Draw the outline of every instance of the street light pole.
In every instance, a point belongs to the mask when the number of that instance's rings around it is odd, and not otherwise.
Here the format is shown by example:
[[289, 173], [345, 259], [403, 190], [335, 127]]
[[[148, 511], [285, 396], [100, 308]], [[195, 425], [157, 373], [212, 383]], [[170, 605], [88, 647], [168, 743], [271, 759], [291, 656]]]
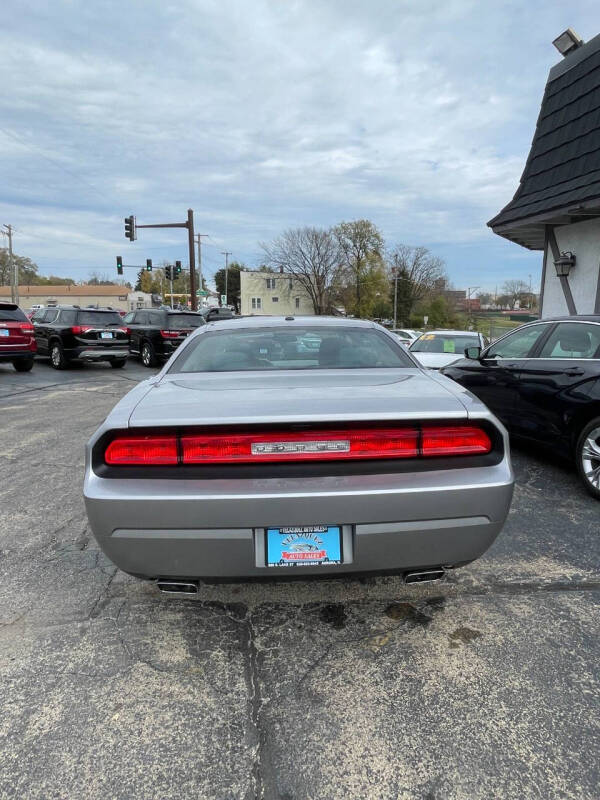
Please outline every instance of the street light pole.
[[397, 292], [398, 272], [397, 268], [393, 268], [394, 280], [394, 329], [398, 328], [397, 327]]
[[228, 301], [228, 258], [232, 253], [228, 251], [222, 251], [221, 254], [225, 255], [225, 304], [227, 307]]

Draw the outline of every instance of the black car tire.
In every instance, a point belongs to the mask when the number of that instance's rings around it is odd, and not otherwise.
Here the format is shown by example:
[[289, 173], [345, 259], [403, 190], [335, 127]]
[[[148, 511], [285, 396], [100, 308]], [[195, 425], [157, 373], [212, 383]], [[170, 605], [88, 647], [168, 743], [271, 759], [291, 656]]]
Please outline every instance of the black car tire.
[[596, 417], [585, 426], [578, 439], [576, 447], [576, 455], [577, 467], [580, 477], [589, 493], [595, 498], [600, 500], [600, 417]]
[[50, 356], [50, 360], [52, 367], [58, 370], [62, 370], [66, 369], [68, 365], [68, 361], [64, 353], [62, 346], [58, 341], [50, 342], [49, 352]]
[[31, 370], [34, 364], [33, 358], [31, 359], [26, 359], [15, 361], [13, 362], [13, 366], [16, 371], [21, 372], [26, 372]]
[[156, 366], [157, 360], [155, 352], [153, 347], [151, 343], [147, 341], [144, 341], [141, 348], [141, 358], [143, 365], [149, 368]]
[[124, 367], [126, 363], [126, 359], [112, 359], [110, 362], [111, 367], [114, 368], [120, 368]]

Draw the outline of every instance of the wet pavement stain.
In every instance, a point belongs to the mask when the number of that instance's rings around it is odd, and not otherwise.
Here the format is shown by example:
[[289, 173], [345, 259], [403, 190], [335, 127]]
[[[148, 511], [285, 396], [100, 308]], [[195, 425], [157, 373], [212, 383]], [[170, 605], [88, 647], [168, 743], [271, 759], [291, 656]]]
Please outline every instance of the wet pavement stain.
[[320, 620], [336, 629], [341, 629], [345, 627], [347, 615], [344, 605], [340, 603], [324, 605], [320, 610]]
[[465, 626], [466, 627], [461, 627], [452, 632], [449, 636], [450, 641], [449, 646], [452, 649], [456, 649], [464, 644], [468, 644], [478, 638], [482, 637], [482, 633], [474, 629], [471, 629]]
[[425, 614], [418, 610], [415, 606], [410, 603], [404, 602], [396, 602], [388, 605], [384, 612], [387, 617], [397, 622], [408, 621], [415, 624], [428, 626], [433, 618]]

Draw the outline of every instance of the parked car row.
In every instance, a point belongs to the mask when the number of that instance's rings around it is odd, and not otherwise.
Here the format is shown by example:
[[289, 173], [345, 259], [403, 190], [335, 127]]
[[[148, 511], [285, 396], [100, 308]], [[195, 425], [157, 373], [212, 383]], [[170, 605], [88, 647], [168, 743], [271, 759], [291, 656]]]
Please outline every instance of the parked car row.
[[35, 307], [26, 314], [16, 304], [0, 303], [0, 361], [12, 363], [19, 372], [31, 370], [36, 354], [48, 358], [55, 369], [64, 369], [74, 362], [93, 362], [106, 361], [114, 368], [123, 368], [129, 356], [139, 357], [145, 366], [152, 367], [165, 362], [195, 328], [214, 320], [231, 318], [233, 314], [229, 308], [208, 308], [199, 312], [177, 311], [164, 307], [160, 309], [142, 309], [128, 313], [109, 308], [81, 308], [77, 306], [63, 306]]

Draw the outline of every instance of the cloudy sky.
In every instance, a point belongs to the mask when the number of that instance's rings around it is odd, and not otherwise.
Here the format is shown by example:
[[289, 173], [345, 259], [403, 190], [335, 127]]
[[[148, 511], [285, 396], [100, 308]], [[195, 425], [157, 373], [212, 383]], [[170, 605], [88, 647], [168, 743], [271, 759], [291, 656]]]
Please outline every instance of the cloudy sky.
[[141, 231], [134, 245], [123, 237], [123, 217], [133, 212], [140, 223], [184, 221], [188, 206], [195, 210], [197, 232], [204, 233], [203, 260], [208, 277], [223, 264], [223, 249], [252, 268], [260, 263], [260, 245], [286, 228], [307, 225], [328, 226], [342, 220], [367, 217], [379, 226], [389, 244], [425, 245], [445, 259], [454, 285], [493, 288], [507, 278], [539, 279], [541, 257], [494, 236], [484, 224], [513, 196], [527, 155], [548, 71], [560, 58], [550, 42], [569, 25], [587, 40], [600, 32], [600, 7], [597, 0], [508, 0], [178, 0], [174, 2], [151, 0], [5, 0], [0, 37], [0, 222], [15, 226], [14, 251], [35, 259], [42, 272], [86, 279], [93, 270], [116, 275], [115, 255], [132, 264], [187, 258], [185, 231]]

